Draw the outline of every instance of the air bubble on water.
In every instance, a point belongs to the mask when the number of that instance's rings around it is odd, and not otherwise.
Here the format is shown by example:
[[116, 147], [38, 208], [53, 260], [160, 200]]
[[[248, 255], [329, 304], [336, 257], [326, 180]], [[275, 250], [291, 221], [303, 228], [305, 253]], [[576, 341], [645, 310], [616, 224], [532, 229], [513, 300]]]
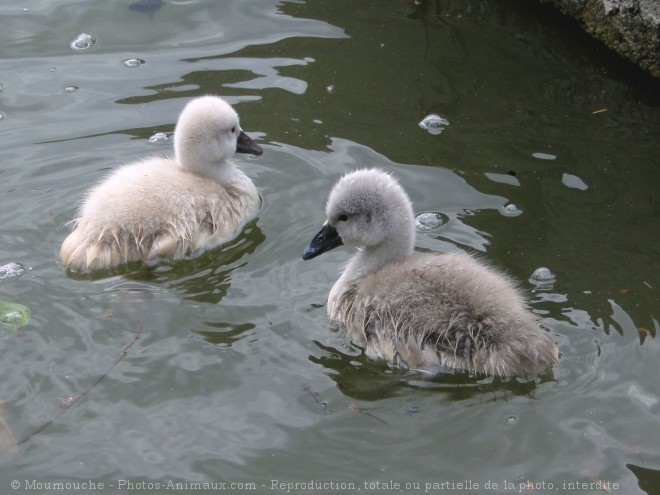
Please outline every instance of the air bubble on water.
[[419, 127], [425, 130], [434, 135], [438, 135], [442, 133], [449, 124], [450, 124], [448, 120], [436, 114], [431, 114], [426, 116], [423, 120], [418, 123]]
[[150, 137], [148, 141], [151, 143], [164, 143], [170, 140], [173, 134], [174, 133], [157, 132]]
[[531, 154], [533, 157], [542, 160], [556, 160], [558, 156], [551, 154], [539, 152], [536, 152]]
[[329, 85], [326, 87], [326, 91], [329, 93], [333, 93], [333, 92], [335, 88], [335, 86], [333, 85]]
[[555, 274], [549, 269], [545, 267], [538, 267], [533, 273], [529, 280], [533, 284], [540, 289], [550, 289], [553, 285], [556, 280]]
[[22, 264], [15, 262], [11, 262], [4, 265], [0, 266], [0, 280], [4, 280], [10, 278], [18, 276], [25, 272], [25, 268]]
[[519, 422], [519, 419], [515, 416], [512, 415], [507, 418], [507, 422], [510, 424], [515, 424]]
[[78, 51], [86, 50], [92, 47], [96, 43], [96, 39], [91, 35], [86, 33], [82, 33], [70, 43], [70, 47], [75, 50]]
[[131, 58], [123, 61], [123, 65], [129, 68], [133, 68], [138, 67], [146, 63], [145, 62], [145, 61], [141, 59], [135, 58]]
[[71, 93], [75, 92], [80, 88], [76, 86], [71, 85], [73, 86], [68, 86], [64, 88], [64, 92], [67, 93]]
[[555, 275], [551, 271], [551, 270], [545, 267], [541, 267], [536, 269], [532, 275], [532, 278], [539, 281], [546, 281], [555, 279]]
[[512, 202], [501, 207], [500, 208], [499, 210], [502, 215], [508, 217], [515, 217], [519, 216], [524, 212], [514, 204]]
[[443, 225], [447, 223], [447, 219], [443, 214], [436, 212], [425, 212], [415, 215], [415, 226], [417, 231], [422, 232], [426, 232], [439, 229]]

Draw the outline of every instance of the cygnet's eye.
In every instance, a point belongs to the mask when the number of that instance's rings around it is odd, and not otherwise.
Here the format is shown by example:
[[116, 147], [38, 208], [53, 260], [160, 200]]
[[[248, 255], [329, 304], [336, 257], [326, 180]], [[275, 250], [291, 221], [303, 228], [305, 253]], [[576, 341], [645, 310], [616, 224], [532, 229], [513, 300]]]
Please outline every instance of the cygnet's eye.
[[338, 221], [346, 221], [348, 219], [347, 215], [343, 214], [338, 217]]
[[236, 131], [236, 126], [234, 126], [233, 128], [232, 126], [231, 132], [233, 135]]

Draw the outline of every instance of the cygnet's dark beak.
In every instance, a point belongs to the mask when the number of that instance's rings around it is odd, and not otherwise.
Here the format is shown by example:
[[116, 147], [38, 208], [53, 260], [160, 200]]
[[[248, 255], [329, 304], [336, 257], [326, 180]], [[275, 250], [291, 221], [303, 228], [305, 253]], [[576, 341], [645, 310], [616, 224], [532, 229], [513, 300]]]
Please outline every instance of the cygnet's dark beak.
[[339, 246], [343, 245], [343, 242], [336, 229], [329, 224], [325, 224], [320, 231], [316, 234], [307, 248], [303, 251], [303, 260], [309, 260], [318, 256]]
[[250, 138], [245, 132], [241, 131], [239, 135], [237, 140], [237, 144], [236, 153], [244, 153], [256, 155], [263, 155], [263, 149]]

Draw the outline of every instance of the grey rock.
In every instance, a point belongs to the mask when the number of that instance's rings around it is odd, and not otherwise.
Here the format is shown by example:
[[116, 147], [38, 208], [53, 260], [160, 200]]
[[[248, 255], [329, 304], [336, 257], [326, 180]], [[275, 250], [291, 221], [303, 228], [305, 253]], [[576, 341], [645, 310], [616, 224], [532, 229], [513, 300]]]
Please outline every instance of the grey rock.
[[660, 1], [656, 0], [539, 0], [544, 4], [550, 5], [576, 20], [585, 30], [621, 56], [629, 60], [656, 78], [660, 78]]

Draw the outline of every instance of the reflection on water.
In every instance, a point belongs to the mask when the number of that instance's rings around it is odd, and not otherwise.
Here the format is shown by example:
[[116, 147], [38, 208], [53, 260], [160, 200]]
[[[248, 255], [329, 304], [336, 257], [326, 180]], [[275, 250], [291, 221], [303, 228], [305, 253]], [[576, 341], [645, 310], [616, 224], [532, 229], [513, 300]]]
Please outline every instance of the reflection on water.
[[[115, 3], [37, 0], [24, 8], [6, 3], [0, 6], [5, 28], [0, 31], [0, 138], [3, 146], [0, 266], [21, 266], [20, 276], [0, 276], [0, 299], [31, 307], [32, 320], [15, 332], [0, 331], [1, 376], [0, 471], [2, 479], [60, 480], [132, 478], [144, 480], [253, 481], [268, 488], [271, 480], [336, 479], [361, 483], [376, 476], [410, 481], [475, 480], [617, 481], [626, 493], [657, 492], [660, 461], [657, 317], [660, 264], [657, 186], [660, 93], [544, 10], [517, 1], [361, 2], [278, 2], [274, 0]], [[436, 383], [368, 359], [326, 320], [324, 304], [346, 254], [339, 249], [312, 266], [300, 261], [302, 250], [324, 216], [326, 193], [342, 173], [364, 167], [380, 167], [400, 178], [418, 212], [418, 250], [475, 252], [519, 281], [531, 308], [559, 344], [561, 359], [553, 378], [533, 383], [488, 380], [457, 374]], [[266, 151], [259, 159], [235, 158], [255, 182], [264, 200], [260, 214], [234, 241], [194, 258], [85, 276], [67, 275], [56, 261], [79, 197], [107, 171], [136, 157], [171, 153], [170, 135], [177, 115], [188, 100], [205, 92], [225, 96]], [[429, 134], [417, 124], [432, 113], [452, 123], [440, 133]], [[64, 403], [81, 395], [53, 423], [11, 452], [14, 445], [51, 420]], [[69, 44], [84, 32], [97, 40], [82, 51]], [[539, 267], [546, 267], [554, 277], [531, 277]], [[136, 334], [140, 339], [108, 373]], [[127, 68], [126, 60], [145, 61]]]
[[155, 266], [148, 266], [138, 262], [113, 268], [86, 273], [67, 272], [67, 276], [80, 281], [88, 280], [95, 281], [122, 275], [129, 280], [144, 282], [155, 285], [141, 284], [134, 284], [129, 287], [124, 284], [114, 285], [109, 289], [158, 290], [154, 287], [168, 287], [181, 292], [188, 299], [215, 304], [219, 303], [230, 287], [230, 274], [235, 270], [245, 266], [246, 262], [238, 263], [242, 258], [254, 252], [265, 239], [255, 220], [248, 223], [236, 238], [215, 249], [188, 258], [162, 262]]
[[192, 331], [204, 337], [209, 342], [216, 345], [225, 346], [231, 346], [232, 343], [242, 338], [244, 333], [255, 328], [255, 324], [247, 323], [235, 325], [223, 322], [207, 322], [207, 327], [214, 329], [212, 330], [194, 330]]
[[406, 387], [435, 391], [446, 400], [454, 401], [473, 400], [477, 402], [510, 400], [516, 396], [534, 397], [534, 392], [538, 386], [553, 381], [552, 373], [536, 381], [530, 381], [514, 379], [504, 380], [476, 376], [461, 372], [447, 373], [437, 377], [429, 377], [418, 371], [404, 371], [390, 367], [384, 362], [375, 362], [366, 358], [357, 348], [351, 345], [351, 353], [346, 353], [342, 350], [326, 346], [320, 342], [314, 342], [323, 352], [321, 356], [310, 356], [310, 360], [324, 367], [343, 395], [363, 401], [375, 402], [388, 398], [410, 393]]
[[246, 261], [240, 262], [243, 258], [253, 253], [266, 238], [258, 226], [256, 219], [248, 223], [238, 237], [216, 249], [206, 252], [191, 259], [173, 261], [158, 267], [152, 274], [154, 282], [166, 285], [181, 292], [186, 299], [213, 304], [219, 303], [229, 290], [231, 283], [231, 273], [235, 270], [239, 270], [246, 265]]

